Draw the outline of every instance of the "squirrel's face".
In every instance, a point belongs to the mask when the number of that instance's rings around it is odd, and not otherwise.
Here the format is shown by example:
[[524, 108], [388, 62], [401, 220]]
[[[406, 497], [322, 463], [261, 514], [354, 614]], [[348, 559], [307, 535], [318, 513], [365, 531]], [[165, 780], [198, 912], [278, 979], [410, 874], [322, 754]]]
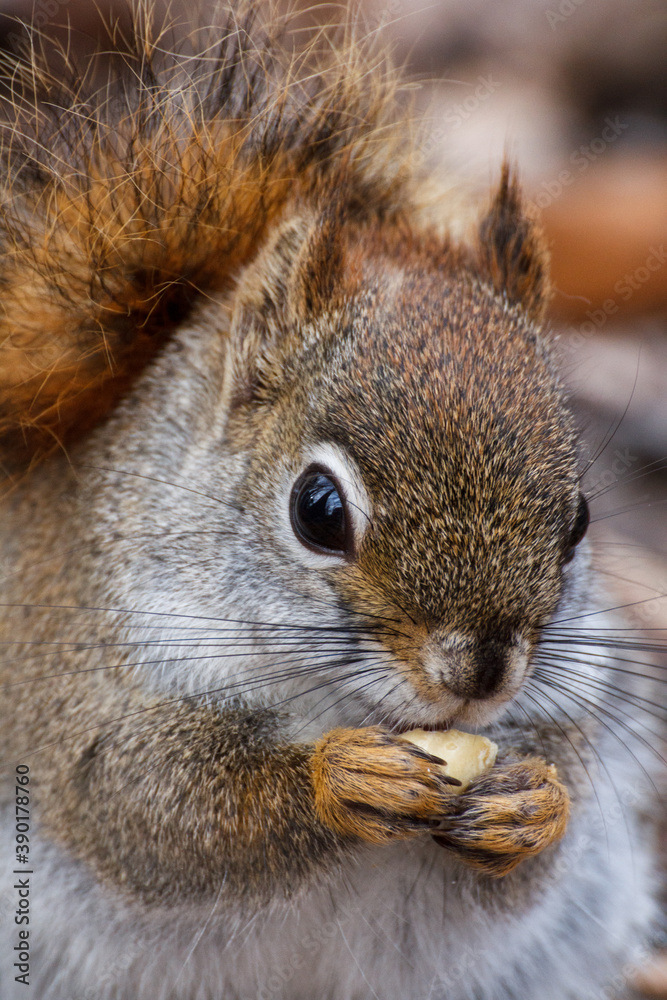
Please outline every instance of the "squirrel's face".
[[[257, 443], [244, 488], [250, 504], [266, 483], [280, 481], [273, 513], [275, 537], [308, 575], [317, 574], [344, 607], [382, 647], [405, 683], [381, 694], [383, 718], [436, 725], [486, 720], [519, 689], [530, 670], [531, 651], [561, 598], [564, 569], [587, 526], [587, 509], [579, 492], [574, 437], [570, 418], [544, 346], [526, 313], [503, 299], [466, 260], [448, 248], [420, 242], [386, 245], [381, 234], [350, 243], [345, 261], [336, 263], [340, 280], [334, 308], [321, 308], [290, 290], [280, 320], [252, 288], [237, 316], [237, 334], [246, 342], [246, 370], [237, 372], [238, 419], [232, 417], [230, 437]], [[312, 246], [303, 266], [310, 274], [301, 287], [313, 288]], [[269, 342], [258, 330], [272, 330]]]

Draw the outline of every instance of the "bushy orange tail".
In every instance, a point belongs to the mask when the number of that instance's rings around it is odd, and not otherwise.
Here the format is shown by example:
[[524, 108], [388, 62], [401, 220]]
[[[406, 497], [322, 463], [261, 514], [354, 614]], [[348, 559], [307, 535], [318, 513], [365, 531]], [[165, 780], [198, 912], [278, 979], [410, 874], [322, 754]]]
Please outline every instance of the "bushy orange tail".
[[4, 58], [1, 132], [0, 461], [6, 470], [24, 466], [99, 421], [198, 298], [224, 293], [238, 268], [253, 255], [267, 228], [294, 198], [326, 197], [327, 189], [349, 187], [350, 211], [388, 213], [398, 204], [409, 169], [403, 131], [392, 129], [397, 78], [369, 40], [354, 40], [351, 30], [339, 29], [338, 45], [320, 34], [295, 55], [277, 18], [259, 19], [250, 1], [223, 9], [216, 25], [192, 33], [175, 24], [155, 28], [149, 2], [138, 5], [131, 39], [116, 29], [113, 48], [80, 70], [66, 52], [60, 52], [57, 72], [36, 38], [22, 55]]

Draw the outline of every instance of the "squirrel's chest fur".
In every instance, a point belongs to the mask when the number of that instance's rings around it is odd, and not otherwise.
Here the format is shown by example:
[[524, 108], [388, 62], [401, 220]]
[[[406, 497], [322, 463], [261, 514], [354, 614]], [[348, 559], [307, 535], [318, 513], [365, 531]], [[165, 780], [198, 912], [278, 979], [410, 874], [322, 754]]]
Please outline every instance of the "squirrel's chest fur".
[[[42, 942], [33, 957], [34, 989], [43, 1000], [68, 1000], [72, 998], [164, 1000], [175, 995], [194, 1000], [366, 1000], [369, 996], [399, 1000], [409, 995], [424, 1000], [509, 1000], [532, 996], [545, 1000], [586, 997], [598, 986], [600, 965], [617, 963], [619, 955], [641, 958], [640, 929], [654, 914], [639, 890], [652, 876], [635, 852], [632, 872], [618, 864], [612, 881], [586, 822], [575, 827], [571, 850], [564, 853], [560, 869], [568, 874], [531, 892], [529, 872], [505, 887], [501, 898], [444, 859], [439, 848], [415, 844], [395, 850], [369, 849], [351, 864], [291, 903], [274, 903], [259, 915], [229, 907], [222, 884], [213, 901], [164, 913], [140, 913], [112, 901], [81, 871], [52, 849], [35, 853], [41, 877], [34, 901], [34, 939]], [[628, 832], [615, 825], [607, 844], [618, 860], [626, 856]], [[6, 1000], [16, 1000], [24, 994], [10, 985]], [[613, 811], [612, 793], [600, 803]]]

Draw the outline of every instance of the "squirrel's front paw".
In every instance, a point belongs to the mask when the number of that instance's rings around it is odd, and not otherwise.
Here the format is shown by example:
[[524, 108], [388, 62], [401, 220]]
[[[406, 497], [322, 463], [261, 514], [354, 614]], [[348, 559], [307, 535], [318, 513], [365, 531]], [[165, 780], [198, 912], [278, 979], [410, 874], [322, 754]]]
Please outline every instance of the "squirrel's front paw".
[[433, 837], [439, 844], [452, 850], [468, 864], [490, 875], [501, 876], [511, 871], [523, 858], [537, 854], [563, 836], [569, 817], [569, 794], [558, 778], [555, 767], [538, 758], [529, 758], [518, 762], [498, 765], [474, 781], [464, 793], [455, 797], [449, 815], [441, 824], [441, 830]]
[[444, 776], [435, 758], [419, 748], [387, 733], [378, 726], [358, 729], [336, 729], [329, 732], [316, 744], [312, 764], [312, 777], [317, 811], [322, 822], [340, 834], [359, 837], [371, 843], [384, 843], [394, 838], [404, 838], [421, 834], [433, 828], [449, 813], [453, 795], [451, 786], [459, 783]]

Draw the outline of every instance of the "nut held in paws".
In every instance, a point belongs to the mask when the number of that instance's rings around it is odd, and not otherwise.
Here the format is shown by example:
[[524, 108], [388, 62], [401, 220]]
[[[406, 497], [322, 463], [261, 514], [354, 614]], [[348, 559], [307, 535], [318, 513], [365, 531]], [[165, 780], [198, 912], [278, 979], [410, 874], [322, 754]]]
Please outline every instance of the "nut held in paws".
[[452, 791], [459, 792], [465, 790], [472, 780], [491, 767], [495, 762], [498, 750], [497, 744], [484, 737], [452, 729], [445, 731], [427, 731], [420, 728], [400, 734], [402, 738], [418, 746], [426, 752], [443, 759], [446, 763], [442, 768], [444, 773], [461, 781], [461, 786], [452, 787]]

